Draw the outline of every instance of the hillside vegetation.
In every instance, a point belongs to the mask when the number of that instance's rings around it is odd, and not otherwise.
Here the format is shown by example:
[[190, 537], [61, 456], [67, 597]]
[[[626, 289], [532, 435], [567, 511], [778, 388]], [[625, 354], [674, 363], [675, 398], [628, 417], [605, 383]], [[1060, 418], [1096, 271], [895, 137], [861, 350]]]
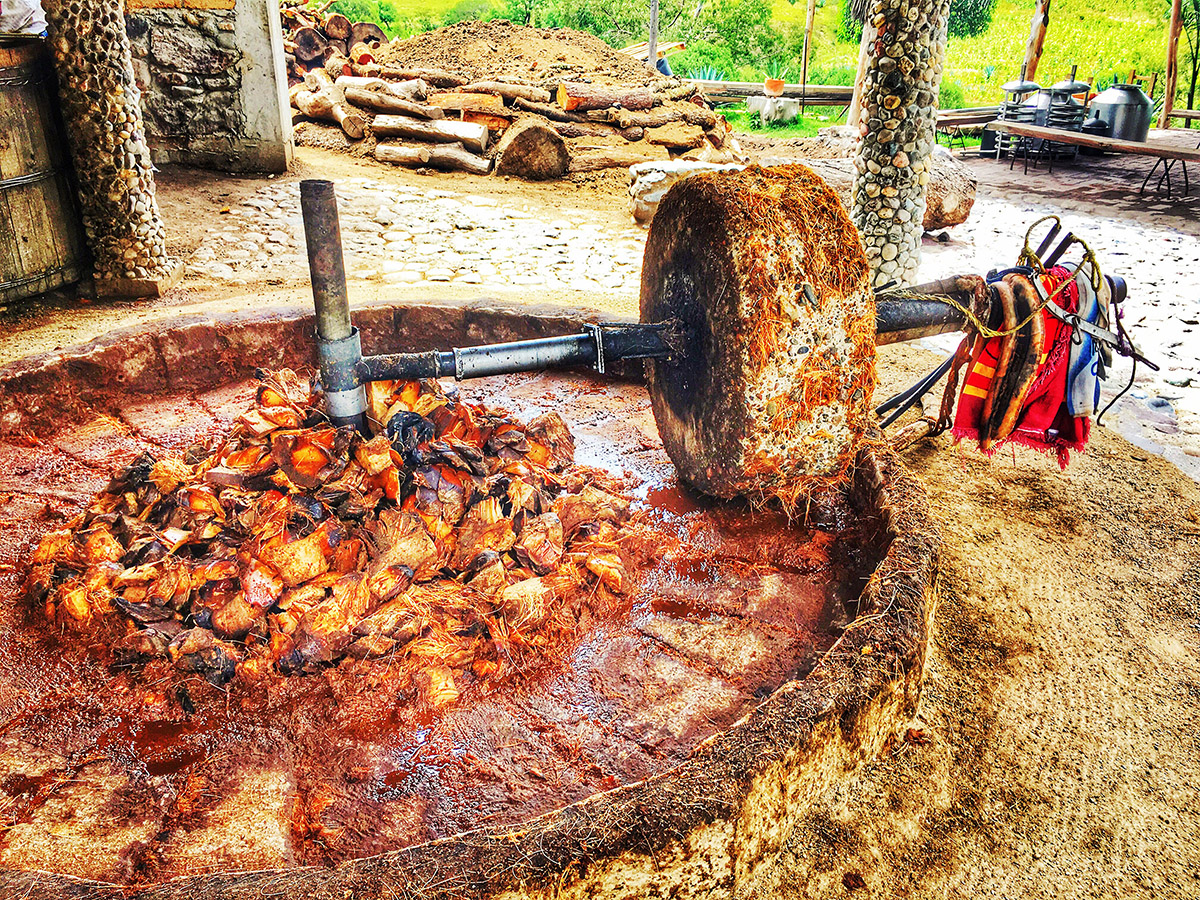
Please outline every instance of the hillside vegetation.
[[[669, 57], [676, 74], [756, 81], [770, 70], [783, 70], [788, 81], [800, 81], [805, 3], [786, 0], [660, 0], [661, 41], [686, 40], [689, 48]], [[1073, 65], [1078, 65], [1078, 77], [1103, 86], [1136, 70], [1140, 75], [1158, 71], [1161, 79], [1165, 64], [1168, 0], [1055, 0], [1038, 79], [1046, 85], [1067, 78]], [[616, 48], [646, 39], [647, 0], [337, 0], [333, 7], [353, 19], [375, 20], [392, 36], [406, 36], [464, 20], [501, 18], [537, 27], [569, 27], [595, 34]], [[1036, 0], [996, 0], [991, 25], [975, 37], [949, 38], [942, 106], [975, 106], [999, 101], [1002, 84], [1018, 77]], [[816, 83], [851, 83], [859, 46], [843, 20], [842, 0], [818, 0], [807, 80]], [[1186, 91], [1187, 41], [1181, 41], [1181, 95]], [[954, 0], [958, 3], [980, 4], [982, 0]]]

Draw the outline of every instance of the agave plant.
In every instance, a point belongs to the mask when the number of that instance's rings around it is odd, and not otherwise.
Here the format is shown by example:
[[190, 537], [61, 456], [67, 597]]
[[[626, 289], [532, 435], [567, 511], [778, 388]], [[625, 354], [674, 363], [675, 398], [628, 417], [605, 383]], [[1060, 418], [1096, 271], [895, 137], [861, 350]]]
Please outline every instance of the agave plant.
[[789, 70], [787, 65], [780, 58], [773, 58], [767, 62], [766, 71], [766, 76], [771, 79], [785, 80]]
[[719, 69], [711, 65], [705, 65], [698, 69], [688, 71], [688, 78], [694, 80], [717, 81], [723, 81], [727, 80], [725, 74]]

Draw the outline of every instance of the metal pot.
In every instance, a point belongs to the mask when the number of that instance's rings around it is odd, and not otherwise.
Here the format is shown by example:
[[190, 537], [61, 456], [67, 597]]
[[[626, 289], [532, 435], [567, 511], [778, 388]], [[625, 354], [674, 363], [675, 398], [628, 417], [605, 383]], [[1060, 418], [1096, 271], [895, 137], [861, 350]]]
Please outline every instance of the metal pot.
[[[1108, 123], [1094, 115], [1082, 123], [1081, 130], [1084, 134], [1100, 137], [1105, 137], [1110, 136], [1110, 128]], [[1085, 155], [1090, 156], [1100, 156], [1104, 154], [1102, 150], [1086, 147], [1081, 147], [1080, 152]]]
[[1147, 139], [1153, 107], [1152, 101], [1139, 86], [1126, 84], [1115, 84], [1094, 98], [1090, 107], [1092, 113], [1110, 125], [1110, 135], [1114, 138], [1142, 142]]

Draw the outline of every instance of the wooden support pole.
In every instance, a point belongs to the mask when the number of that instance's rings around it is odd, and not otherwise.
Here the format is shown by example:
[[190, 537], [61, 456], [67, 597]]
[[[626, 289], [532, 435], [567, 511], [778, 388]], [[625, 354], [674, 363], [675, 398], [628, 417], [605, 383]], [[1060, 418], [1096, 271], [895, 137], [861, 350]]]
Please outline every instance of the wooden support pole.
[[1179, 39], [1182, 28], [1182, 0], [1173, 0], [1168, 34], [1165, 79], [1165, 88], [1163, 98], [1163, 107], [1159, 122], [1159, 128], [1168, 128], [1170, 124], [1171, 113], [1177, 88], [1178, 68], [1177, 56]]
[[811, 37], [815, 14], [816, 0], [807, 0], [807, 6], [802, 55], [801, 80], [801, 85], [807, 87], [807, 74]]
[[1027, 45], [1023, 64], [1024, 78], [1030, 81], [1034, 81], [1038, 64], [1042, 55], [1046, 33], [1049, 22], [1049, 15], [1051, 0], [1038, 0], [1031, 23], [1031, 32]]
[[863, 28], [862, 39], [860, 43], [860, 51], [851, 100], [847, 115], [847, 126], [859, 126], [861, 107], [861, 95], [866, 75], [868, 63], [871, 51], [878, 37], [877, 29], [869, 17]]
[[650, 68], [656, 71], [657, 67], [658, 22], [659, 14], [659, 0], [651, 0], [649, 29], [648, 52], [647, 60]]

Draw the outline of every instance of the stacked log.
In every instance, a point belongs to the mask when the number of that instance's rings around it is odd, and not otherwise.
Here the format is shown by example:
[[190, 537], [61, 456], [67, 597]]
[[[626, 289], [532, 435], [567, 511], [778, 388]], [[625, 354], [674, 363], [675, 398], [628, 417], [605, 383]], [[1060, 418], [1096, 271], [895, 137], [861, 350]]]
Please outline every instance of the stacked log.
[[377, 24], [369, 22], [351, 22], [342, 14], [328, 11], [334, 0], [328, 0], [319, 7], [309, 8], [304, 0], [280, 0], [280, 15], [284, 33], [285, 59], [289, 75], [294, 78], [302, 77], [305, 72], [334, 65], [339, 70], [338, 74], [357, 75], [378, 74], [372, 52], [387, 42], [387, 37]]
[[695, 87], [670, 78], [655, 79], [648, 85], [591, 80], [544, 80], [540, 84], [512, 76], [481, 80], [462, 73], [409, 65], [392, 52], [375, 54], [385, 40], [383, 33], [321, 7], [283, 6], [281, 11], [287, 34], [295, 122], [309, 119], [339, 125], [348, 139], [372, 141], [364, 149], [379, 160], [404, 166], [502, 174], [541, 180], [566, 174], [678, 157], [726, 162], [738, 153], [724, 119], [712, 110]]

